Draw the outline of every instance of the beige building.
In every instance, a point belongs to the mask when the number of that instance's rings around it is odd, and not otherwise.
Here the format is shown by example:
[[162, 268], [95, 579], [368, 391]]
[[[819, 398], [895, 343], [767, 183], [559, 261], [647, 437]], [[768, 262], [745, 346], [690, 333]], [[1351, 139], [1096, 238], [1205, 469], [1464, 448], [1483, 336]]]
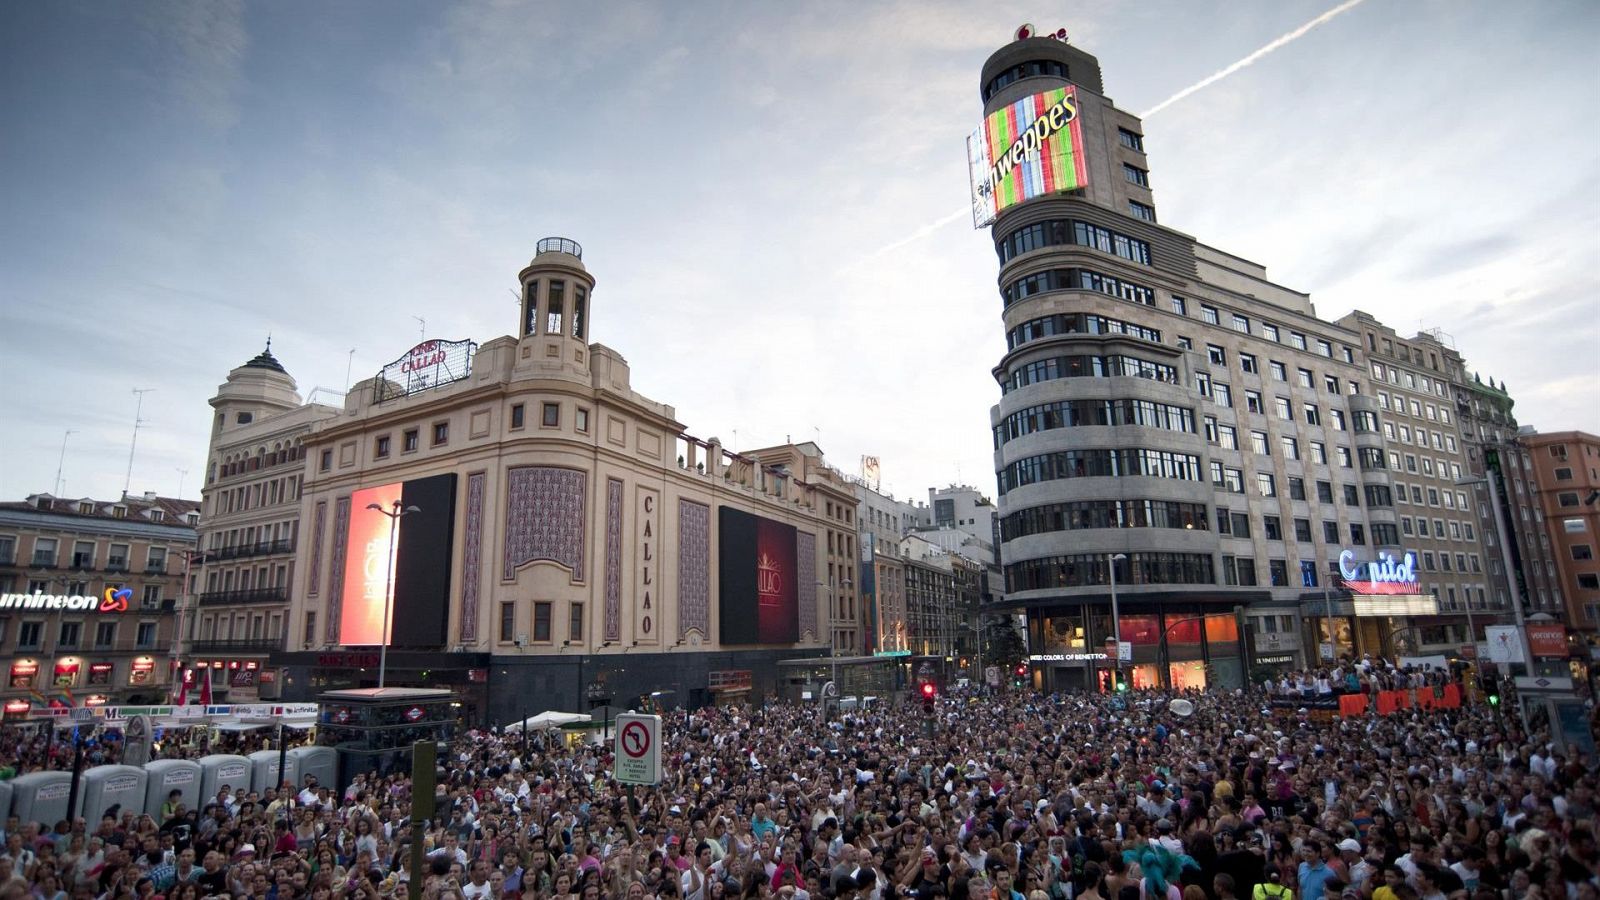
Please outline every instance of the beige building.
[[1569, 630], [1588, 633], [1591, 638], [1600, 627], [1600, 547], [1595, 535], [1600, 534], [1600, 436], [1578, 431], [1524, 434], [1517, 441], [1530, 455], [1538, 494], [1537, 503], [1553, 549], [1554, 566], [1558, 576], [1554, 594], [1554, 609], [1544, 610], [1565, 623]]
[[[851, 488], [812, 443], [736, 453], [688, 434], [672, 408], [634, 391], [627, 362], [614, 349], [588, 341], [594, 283], [574, 242], [550, 238], [520, 275], [523, 293], [519, 333], [483, 343], [427, 341], [349, 392], [338, 416], [313, 422], [305, 435], [300, 529], [289, 598], [291, 646], [273, 658], [284, 671], [284, 698], [311, 697], [325, 689], [377, 685], [380, 665], [388, 685], [450, 687], [463, 693], [472, 719], [505, 722], [548, 709], [582, 710], [605, 700], [623, 706], [656, 691], [669, 703], [698, 704], [779, 688], [779, 660], [826, 655], [830, 639], [855, 642], [855, 499]], [[390, 637], [386, 659], [378, 652], [386, 626]], [[392, 594], [392, 622], [380, 615]]]
[[194, 502], [144, 495], [113, 501], [59, 498], [39, 493], [22, 502], [0, 503], [0, 653], [7, 661], [6, 680], [0, 686], [0, 702], [8, 718], [49, 702], [77, 706], [164, 701], [168, 695], [178, 598], [182, 595], [187, 553], [194, 547], [197, 512]]
[[195, 602], [186, 621], [184, 657], [192, 675], [210, 670], [214, 696], [220, 701], [243, 702], [278, 697], [277, 670], [269, 665], [269, 653], [287, 648], [288, 614], [300, 538], [301, 484], [305, 467], [303, 439], [312, 424], [336, 416], [340, 410], [324, 404], [303, 403], [294, 380], [271, 352], [270, 345], [264, 352], [232, 371], [209, 402], [213, 410], [205, 486], [202, 493], [203, 524], [200, 530]]

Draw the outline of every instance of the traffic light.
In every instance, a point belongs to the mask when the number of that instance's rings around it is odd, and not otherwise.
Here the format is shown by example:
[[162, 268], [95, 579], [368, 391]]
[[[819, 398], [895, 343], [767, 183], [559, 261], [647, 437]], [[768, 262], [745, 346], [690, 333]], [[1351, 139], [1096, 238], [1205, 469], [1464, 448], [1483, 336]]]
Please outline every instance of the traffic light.
[[934, 711], [934, 704], [937, 694], [937, 687], [931, 682], [923, 682], [920, 689], [924, 711], [931, 715]]
[[1490, 706], [1498, 706], [1500, 702], [1500, 695], [1498, 679], [1486, 673], [1480, 675], [1478, 682], [1479, 689]]
[[1119, 692], [1125, 692], [1129, 689], [1128, 676], [1118, 671], [1115, 676], [1116, 680], [1116, 690]]

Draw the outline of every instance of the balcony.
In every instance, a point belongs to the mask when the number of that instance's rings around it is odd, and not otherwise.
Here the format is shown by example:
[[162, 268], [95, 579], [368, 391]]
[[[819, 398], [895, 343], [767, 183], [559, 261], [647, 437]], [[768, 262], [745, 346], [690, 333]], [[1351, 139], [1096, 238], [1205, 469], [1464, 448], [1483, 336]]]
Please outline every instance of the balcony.
[[286, 589], [271, 587], [242, 590], [229, 590], [205, 592], [197, 596], [198, 604], [202, 606], [246, 604], [281, 603], [288, 600]]
[[50, 569], [55, 568], [56, 562], [56, 558], [54, 553], [36, 553], [32, 557], [31, 567], [35, 568]]
[[284, 650], [285, 641], [282, 637], [273, 638], [196, 640], [191, 643], [190, 653], [197, 656], [242, 653], [266, 653]]
[[128, 573], [129, 567], [126, 558], [113, 557], [108, 560], [104, 571], [111, 573]]
[[94, 559], [94, 554], [90, 553], [73, 554], [72, 568], [76, 570], [92, 570], [95, 568]]
[[204, 556], [209, 561], [218, 561], [281, 553], [289, 553], [293, 551], [293, 542], [285, 539], [224, 547], [204, 552]]
[[164, 559], [160, 561], [152, 561], [148, 562], [144, 570], [145, 574], [150, 574], [161, 575], [166, 574], [166, 564]]

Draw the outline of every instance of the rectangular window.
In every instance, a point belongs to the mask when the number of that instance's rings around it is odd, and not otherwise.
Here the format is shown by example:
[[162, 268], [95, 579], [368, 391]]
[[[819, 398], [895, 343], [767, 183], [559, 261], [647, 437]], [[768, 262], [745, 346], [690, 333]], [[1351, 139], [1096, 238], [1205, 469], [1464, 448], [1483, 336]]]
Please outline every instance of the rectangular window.
[[1333, 350], [1332, 346], [1327, 340], [1317, 340], [1317, 352], [1324, 357], [1333, 358]]
[[136, 631], [136, 649], [147, 649], [155, 646], [157, 633], [157, 624], [153, 622], [139, 622]]
[[1339, 541], [1338, 528], [1337, 522], [1331, 521], [1323, 521], [1324, 541], [1329, 544], [1337, 544]]
[[1179, 349], [1189, 351], [1193, 351], [1193, 343], [1191, 338], [1179, 334], [1176, 339]]
[[116, 622], [97, 622], [96, 627], [94, 649], [110, 649], [115, 645]]
[[1338, 446], [1336, 452], [1339, 466], [1343, 468], [1353, 468], [1353, 460], [1351, 451], [1349, 447]]
[[1176, 314], [1186, 316], [1187, 314], [1186, 298], [1174, 294], [1171, 298], [1172, 311]]
[[1269, 575], [1272, 586], [1288, 586], [1286, 561], [1281, 559], [1271, 559], [1269, 562]]
[[1255, 355], [1240, 353], [1239, 358], [1241, 372], [1248, 374], [1259, 374], [1259, 370], [1257, 358]]
[[303, 645], [308, 648], [312, 647], [316, 642], [316, 611], [307, 611], [304, 618]]
[[1324, 375], [1324, 388], [1327, 393], [1335, 395], [1339, 395], [1339, 380], [1337, 376], [1329, 375]]
[[569, 603], [569, 639], [575, 643], [583, 641], [585, 603], [580, 602]]
[[1153, 223], [1157, 221], [1155, 211], [1152, 206], [1138, 202], [1130, 199], [1129, 204], [1130, 213], [1136, 218]]
[[1238, 584], [1244, 586], [1254, 586], [1258, 584], [1253, 558], [1246, 558], [1242, 557], [1236, 559]]
[[500, 603], [499, 642], [512, 642], [515, 638], [515, 602], [508, 601]]
[[39, 621], [26, 621], [21, 624], [18, 634], [18, 649], [36, 650], [40, 648], [44, 623]]
[[1290, 331], [1290, 344], [1296, 349], [1303, 350], [1307, 350], [1307, 340], [1305, 335], [1301, 333]]
[[1356, 523], [1351, 523], [1349, 527], [1350, 529], [1350, 540], [1353, 545], [1366, 545], [1366, 538], [1364, 526]]
[[1225, 489], [1230, 492], [1235, 493], [1244, 493], [1243, 480], [1243, 474], [1241, 470], [1229, 468], [1225, 470]]
[[549, 643], [552, 639], [552, 604], [548, 601], [539, 601], [534, 603], [533, 635], [532, 640], [536, 643]]
[[1294, 520], [1295, 540], [1298, 542], [1311, 543], [1313, 539], [1313, 535], [1310, 520], [1298, 518]]
[[1296, 460], [1300, 459], [1298, 444], [1297, 439], [1285, 436], [1280, 438], [1280, 443], [1282, 447], [1285, 458], [1291, 460]]
[[404, 452], [413, 452], [417, 450], [419, 446], [419, 429], [408, 429], [403, 432], [402, 447]]
[[1400, 519], [1401, 532], [1406, 536], [1414, 536], [1412, 521], [1411, 517], [1403, 515]]
[[1208, 359], [1211, 364], [1219, 366], [1225, 365], [1225, 349], [1219, 346], [1207, 344], [1207, 351]]
[[1232, 407], [1231, 393], [1231, 389], [1229, 385], [1218, 382], [1214, 382], [1212, 388], [1212, 397], [1214, 402], [1219, 406], [1228, 407]]
[[1316, 565], [1313, 561], [1306, 560], [1300, 562], [1300, 570], [1302, 585], [1304, 587], [1314, 587], [1318, 586], [1318, 575]]
[[519, 429], [524, 427], [525, 423], [525, 404], [519, 403], [511, 405], [510, 418], [510, 427], [513, 429]]
[[1331, 482], [1321, 481], [1317, 481], [1317, 495], [1320, 503], [1332, 503], [1334, 499]]
[[77, 649], [80, 640], [82, 624], [80, 621], [61, 621], [58, 636], [58, 650], [66, 650]]
[[1289, 495], [1292, 500], [1306, 501], [1307, 497], [1304, 478], [1296, 476], [1289, 476], [1288, 481]]
[[563, 332], [564, 292], [564, 281], [552, 281], [549, 286], [548, 293], [548, 306], [546, 320], [546, 334], [560, 336]]
[[1573, 560], [1580, 561], [1589, 560], [1593, 558], [1593, 554], [1592, 547], [1587, 544], [1575, 544], [1568, 547]]
[[547, 427], [555, 427], [559, 426], [560, 418], [560, 403], [547, 402], [542, 404], [541, 421], [542, 426]]
[[1248, 317], [1238, 314], [1232, 314], [1232, 328], [1237, 332], [1248, 334], [1250, 333], [1250, 323]]
[[1272, 378], [1277, 381], [1283, 382], [1287, 381], [1286, 372], [1286, 367], [1282, 362], [1274, 361], [1270, 361], [1270, 367]]
[[1288, 421], [1293, 421], [1292, 407], [1290, 402], [1287, 398], [1279, 397], [1275, 397], [1275, 411], [1278, 418]]
[[448, 440], [449, 430], [449, 426], [448, 422], [438, 422], [433, 425], [432, 442], [432, 446], [440, 446], [446, 444]]
[[374, 453], [376, 458], [387, 458], [390, 454], [390, 437], [386, 435], [377, 438], [375, 444]]
[[1124, 162], [1123, 167], [1125, 178], [1128, 182], [1147, 188], [1149, 188], [1148, 171]]
[[1268, 435], [1264, 432], [1256, 431], [1251, 431], [1251, 442], [1253, 452], [1259, 455], [1268, 455], [1269, 449]]
[[161, 584], [148, 584], [143, 586], [142, 595], [141, 599], [143, 608], [148, 609], [154, 609], [159, 607], [161, 600]]
[[1316, 441], [1309, 442], [1310, 456], [1313, 462], [1324, 465], [1328, 464], [1328, 460], [1325, 443]]
[[1305, 403], [1303, 407], [1305, 419], [1308, 425], [1317, 426], [1321, 425], [1320, 418], [1319, 409], [1315, 404]]
[[1142, 136], [1125, 128], [1118, 127], [1118, 134], [1120, 143], [1127, 148], [1141, 152], [1144, 152], [1142, 141]]
[[1298, 384], [1304, 388], [1312, 388], [1314, 376], [1312, 370], [1301, 368], [1297, 370]]
[[1350, 484], [1346, 484], [1342, 486], [1344, 504], [1351, 506], [1359, 506], [1360, 501], [1360, 497], [1358, 489], [1355, 485]]
[[1330, 409], [1329, 413], [1331, 424], [1334, 430], [1341, 431], [1347, 430], [1345, 414], [1343, 410], [1335, 409]]
[[1280, 342], [1280, 333], [1277, 326], [1269, 323], [1262, 323], [1261, 328], [1262, 336], [1268, 340], [1275, 342]]
[[1281, 520], [1279, 516], [1267, 515], [1263, 517], [1263, 526], [1264, 536], [1267, 540], [1282, 541], [1282, 535]]
[[1269, 473], [1257, 473], [1256, 478], [1256, 485], [1259, 494], [1264, 497], [1274, 497], [1277, 495], [1275, 482], [1275, 476]]
[[1261, 393], [1257, 391], [1246, 390], [1245, 395], [1247, 412], [1258, 414], [1264, 414], [1264, 406]]
[[580, 433], [588, 433], [589, 429], [589, 410], [582, 408], [575, 408], [575, 428]]
[[321, 451], [319, 462], [319, 470], [322, 472], [327, 472], [331, 470], [333, 458], [333, 451], [330, 449], [325, 449]]
[[1202, 304], [1201, 308], [1202, 318], [1205, 323], [1215, 325], [1219, 324], [1219, 314], [1216, 308]]
[[1249, 538], [1251, 535], [1251, 530], [1249, 516], [1245, 513], [1236, 513], [1230, 513], [1231, 519], [1231, 524], [1232, 536], [1240, 538]]
[[1217, 442], [1222, 448], [1226, 449], [1235, 450], [1239, 449], [1236, 429], [1232, 426], [1218, 425], [1216, 429], [1217, 435]]

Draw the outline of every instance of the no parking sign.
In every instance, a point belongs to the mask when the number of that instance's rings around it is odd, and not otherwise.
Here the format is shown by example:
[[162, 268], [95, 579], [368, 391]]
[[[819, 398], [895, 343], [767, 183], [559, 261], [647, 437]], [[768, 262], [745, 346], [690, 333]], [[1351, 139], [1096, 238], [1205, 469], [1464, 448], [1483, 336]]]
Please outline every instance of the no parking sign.
[[661, 776], [661, 744], [660, 739], [661, 719], [658, 715], [624, 714], [617, 717], [617, 731], [614, 740], [614, 769], [617, 780], [624, 783], [653, 785], [659, 783]]

